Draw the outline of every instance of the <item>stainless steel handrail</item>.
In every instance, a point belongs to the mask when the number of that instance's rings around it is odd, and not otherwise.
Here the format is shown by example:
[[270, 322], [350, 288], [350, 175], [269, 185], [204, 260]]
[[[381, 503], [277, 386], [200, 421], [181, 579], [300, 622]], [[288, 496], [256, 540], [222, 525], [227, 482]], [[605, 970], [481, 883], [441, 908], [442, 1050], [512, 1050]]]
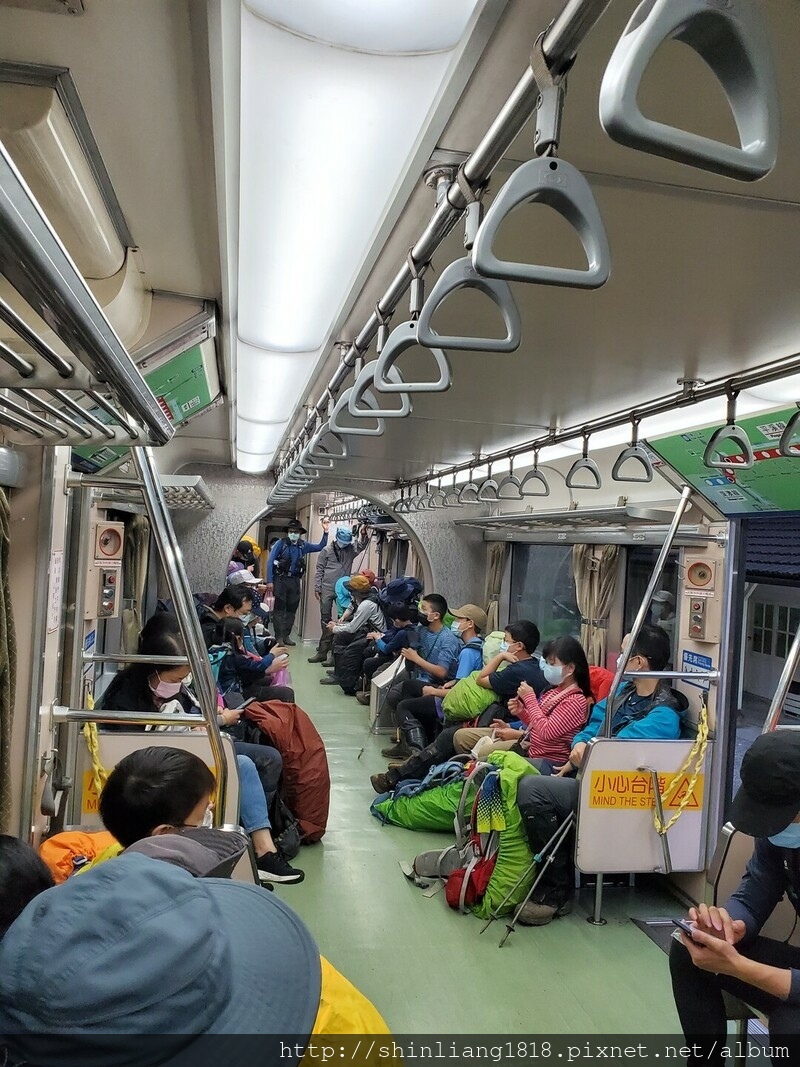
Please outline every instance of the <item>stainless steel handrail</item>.
[[[121, 711], [105, 711], [101, 709], [71, 708], [57, 705], [52, 707], [52, 717], [55, 722], [70, 722], [168, 726], [185, 725], [195, 728], [208, 726], [201, 715], [188, 714], [164, 715], [158, 712], [148, 713]], [[220, 807], [224, 804], [223, 794], [219, 792], [219, 776], [217, 778]], [[209, 741], [213, 736], [209, 733]]]
[[176, 614], [184, 640], [193, 679], [193, 684], [206, 725], [216, 769], [218, 802], [214, 811], [214, 826], [221, 826], [227, 790], [227, 769], [217, 717], [217, 691], [181, 553], [169, 513], [151, 448], [133, 447], [131, 453], [137, 475], [142, 484], [144, 501]]
[[158, 656], [135, 654], [96, 654], [84, 652], [81, 659], [85, 663], [138, 663], [151, 664], [155, 666], [184, 666], [190, 663], [188, 657], [182, 656]]
[[606, 699], [606, 709], [604, 722], [598, 737], [611, 737], [611, 729], [614, 702], [633, 648], [644, 623], [653, 596], [659, 587], [669, 553], [675, 540], [682, 519], [689, 505], [693, 491], [691, 486], [684, 485], [670, 526], [667, 532], [640, 606], [630, 631], [630, 638], [617, 667], [609, 694]]

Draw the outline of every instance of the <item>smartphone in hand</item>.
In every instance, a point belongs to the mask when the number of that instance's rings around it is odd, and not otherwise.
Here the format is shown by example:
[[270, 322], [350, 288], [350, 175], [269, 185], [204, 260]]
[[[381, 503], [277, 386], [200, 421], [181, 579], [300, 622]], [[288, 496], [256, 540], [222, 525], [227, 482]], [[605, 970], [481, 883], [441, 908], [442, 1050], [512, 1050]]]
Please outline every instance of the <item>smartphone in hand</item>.
[[695, 927], [690, 922], [686, 920], [673, 919], [672, 921], [673, 925], [684, 933], [692, 940], [694, 940], [693, 935], [695, 931]]

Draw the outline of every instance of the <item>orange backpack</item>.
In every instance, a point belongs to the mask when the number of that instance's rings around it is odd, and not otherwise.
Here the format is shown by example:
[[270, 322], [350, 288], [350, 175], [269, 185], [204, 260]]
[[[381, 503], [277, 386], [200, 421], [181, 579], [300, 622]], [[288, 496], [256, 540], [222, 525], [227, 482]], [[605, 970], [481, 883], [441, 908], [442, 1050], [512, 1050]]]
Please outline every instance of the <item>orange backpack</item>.
[[42, 843], [39, 849], [39, 854], [52, 873], [56, 884], [66, 881], [70, 876], [87, 863], [92, 861], [101, 853], [116, 843], [113, 835], [106, 831], [89, 832], [77, 830], [63, 832], [55, 835]]

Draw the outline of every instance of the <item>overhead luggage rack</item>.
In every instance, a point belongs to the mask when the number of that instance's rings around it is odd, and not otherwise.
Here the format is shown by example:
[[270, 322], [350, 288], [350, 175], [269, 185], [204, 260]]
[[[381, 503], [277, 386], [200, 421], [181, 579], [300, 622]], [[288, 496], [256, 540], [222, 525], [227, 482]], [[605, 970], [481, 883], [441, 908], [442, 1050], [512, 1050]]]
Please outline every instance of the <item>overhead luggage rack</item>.
[[13, 303], [0, 299], [0, 319], [15, 335], [14, 343], [0, 342], [0, 427], [4, 427], [9, 444], [111, 445], [163, 445], [174, 435], [173, 423], [156, 399], [5, 150], [0, 143], [0, 272], [34, 313], [49, 327], [69, 354], [64, 355], [34, 329]]
[[[453, 519], [454, 524], [482, 530], [486, 541], [518, 540], [553, 540], [567, 542], [578, 540], [584, 542], [613, 543], [617, 541], [632, 541], [645, 544], [662, 542], [665, 528], [669, 526], [674, 516], [674, 505], [665, 502], [645, 506], [630, 504], [607, 507], [591, 507], [562, 510], [528, 512]], [[690, 508], [689, 521], [681, 525], [676, 537], [676, 544], [706, 542], [721, 536], [710, 532], [703, 522], [699, 511], [692, 514]]]

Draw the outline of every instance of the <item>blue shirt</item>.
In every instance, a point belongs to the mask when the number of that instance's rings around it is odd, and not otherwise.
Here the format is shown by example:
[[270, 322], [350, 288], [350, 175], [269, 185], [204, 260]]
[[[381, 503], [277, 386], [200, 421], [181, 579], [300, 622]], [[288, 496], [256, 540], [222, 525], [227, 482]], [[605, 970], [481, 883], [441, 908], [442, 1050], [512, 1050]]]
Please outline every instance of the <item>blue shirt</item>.
[[419, 632], [419, 654], [422, 659], [437, 666], [445, 667], [446, 675], [444, 679], [438, 678], [434, 679], [428, 671], [418, 668], [414, 669], [414, 677], [418, 680], [427, 684], [433, 682], [439, 684], [454, 677], [458, 664], [459, 657], [463, 644], [460, 637], [447, 628], [443, 628], [437, 633], [432, 633], [428, 627], [422, 627]]
[[415, 628], [411, 625], [403, 627], [391, 627], [383, 634], [382, 638], [375, 641], [376, 648], [384, 655], [393, 655], [404, 648], [410, 647], [411, 638]]
[[457, 668], [455, 678], [459, 680], [466, 677], [474, 671], [482, 669], [483, 665], [482, 653], [483, 647], [483, 639], [478, 636], [462, 647], [459, 655]]
[[269, 556], [267, 567], [267, 583], [273, 583], [273, 570], [275, 562], [279, 557], [284, 562], [288, 563], [288, 575], [293, 576], [300, 576], [300, 563], [305, 555], [319, 551], [327, 545], [328, 533], [324, 532], [321, 541], [317, 544], [310, 544], [302, 539], [294, 544], [286, 538], [282, 538], [276, 542]]

